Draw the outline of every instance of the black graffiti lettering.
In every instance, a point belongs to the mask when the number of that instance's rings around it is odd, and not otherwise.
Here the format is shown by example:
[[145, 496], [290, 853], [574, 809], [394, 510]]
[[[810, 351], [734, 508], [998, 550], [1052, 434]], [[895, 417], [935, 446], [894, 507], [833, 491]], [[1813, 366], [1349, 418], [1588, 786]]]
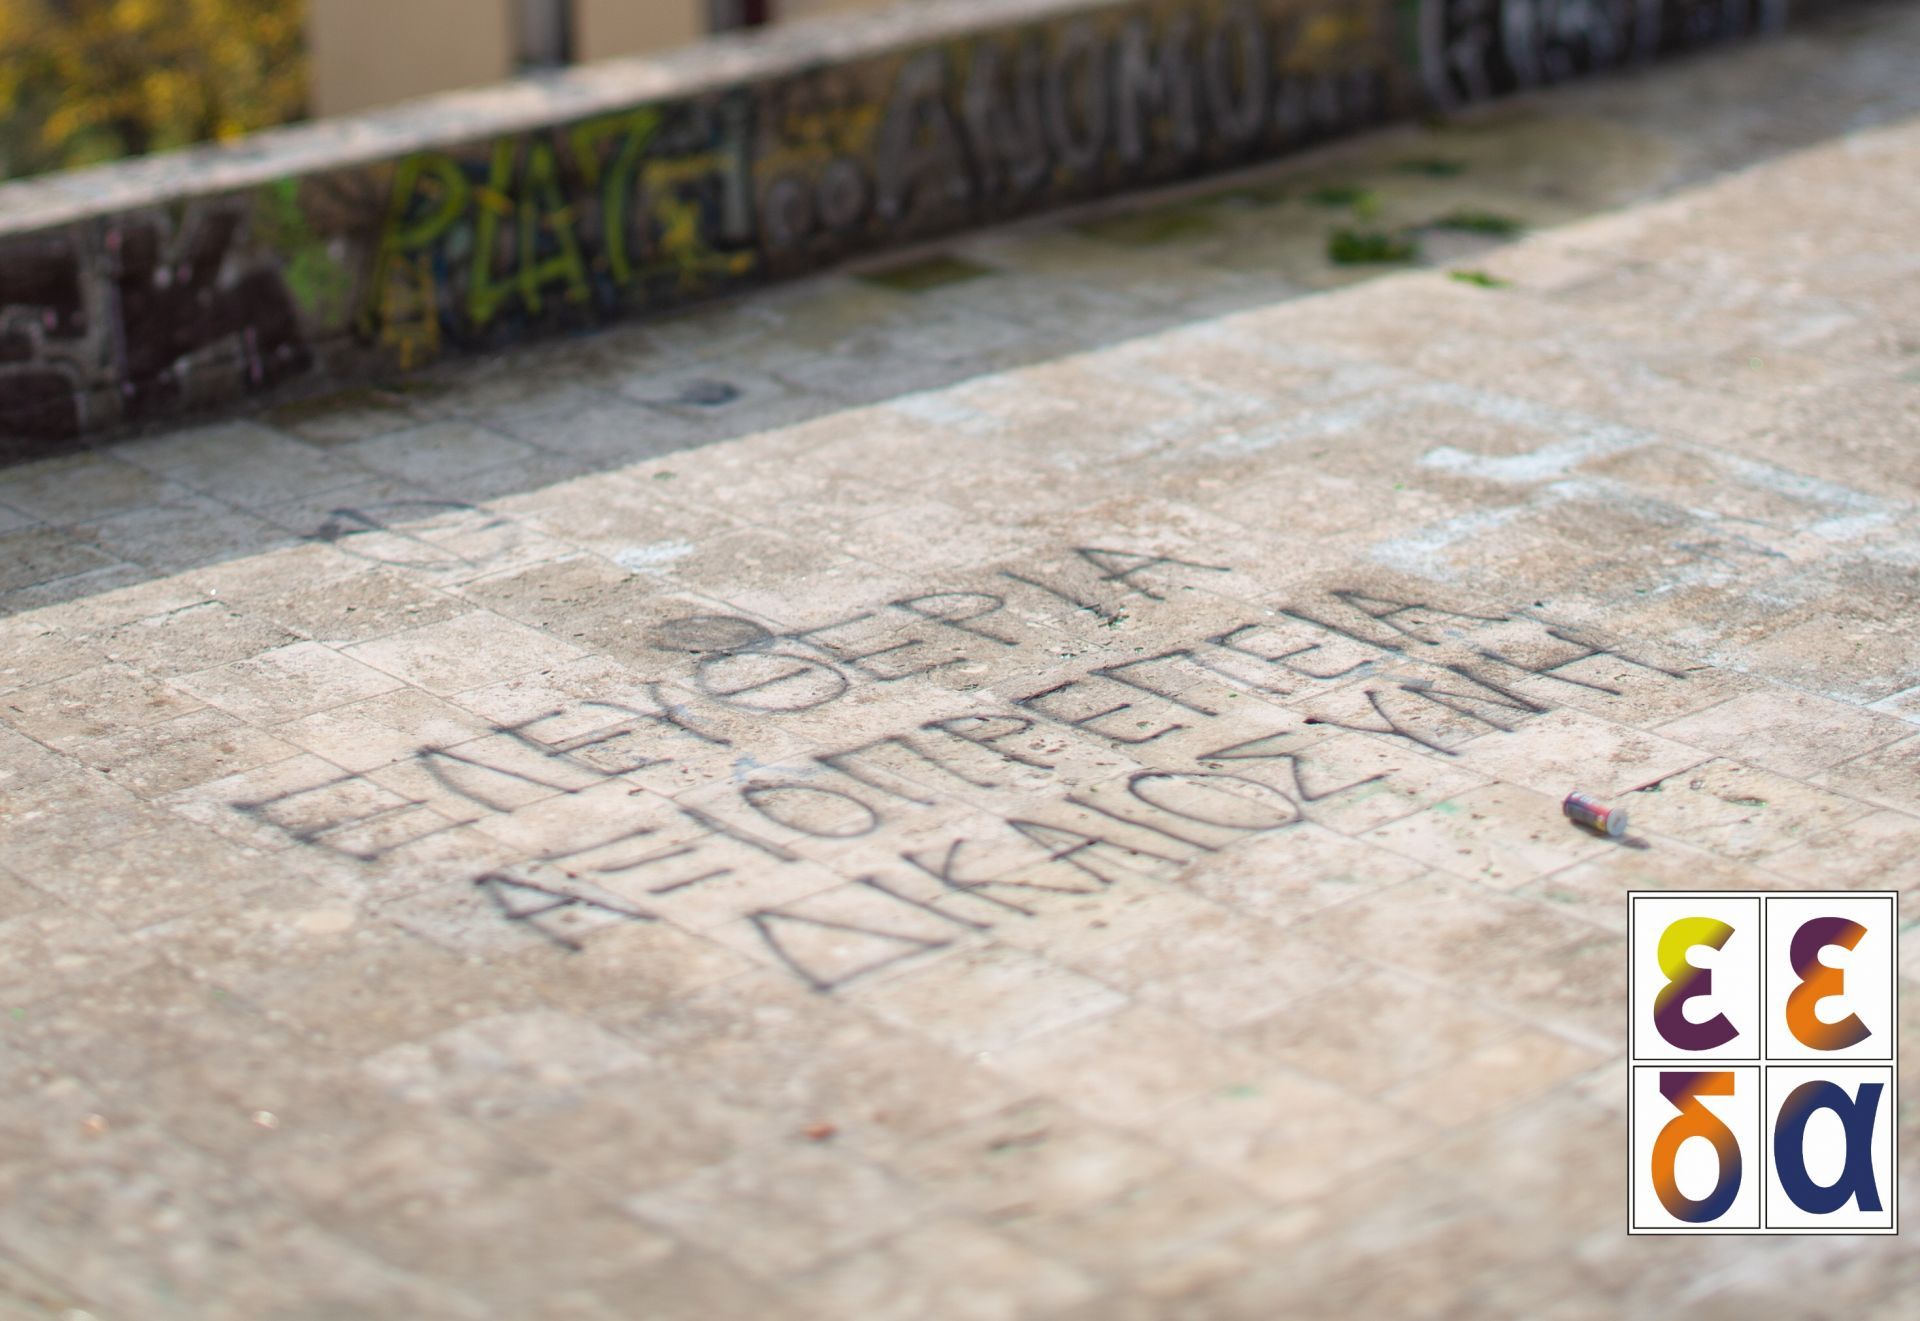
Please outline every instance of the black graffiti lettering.
[[1550, 638], [1576, 648], [1575, 653], [1545, 665], [1530, 665], [1491, 651], [1481, 651], [1482, 656], [1525, 672], [1619, 696], [1616, 689], [1563, 675], [1558, 671], [1587, 660], [1605, 656], [1668, 678], [1685, 681], [1687, 676], [1684, 672], [1673, 670], [1628, 654], [1615, 647], [1582, 636], [1560, 626], [1548, 625], [1545, 631]]
[[1772, 28], [1782, 20], [1787, 6], [1779, 0], [1627, 0], [1611, 5], [1582, 0], [1423, 0], [1418, 9], [1419, 64], [1430, 97], [1444, 109], [1605, 69], [1626, 60]]
[[85, 335], [86, 313], [79, 257], [68, 239], [43, 237], [19, 240], [0, 250], [0, 314], [9, 309], [20, 309], [35, 328], [49, 338], [72, 339]]
[[507, 813], [529, 802], [558, 793], [574, 793], [595, 781], [581, 780], [580, 776], [549, 778], [549, 770], [579, 770], [549, 757], [541, 757], [532, 768], [516, 768], [470, 754], [464, 745], [460, 750], [422, 749], [412, 758], [441, 788], [491, 812]]
[[998, 746], [1003, 740], [1022, 736], [1034, 729], [1037, 722], [1023, 717], [1005, 714], [1001, 715], [971, 715], [932, 721], [920, 726], [923, 731], [936, 731], [989, 751], [1011, 763], [1042, 770], [1054, 770], [1054, 765]]
[[1311, 750], [1297, 751], [1280, 750], [1272, 746], [1277, 740], [1294, 737], [1289, 731], [1258, 737], [1202, 754], [1194, 759], [1203, 764], [1237, 761], [1272, 761], [1286, 763], [1299, 801], [1309, 804], [1388, 778], [1383, 771], [1336, 787], [1316, 790], [1308, 784], [1305, 768], [1311, 757]]
[[[712, 861], [701, 856], [720, 836], [708, 834], [686, 843], [663, 848], [649, 847], [636, 853], [634, 849], [660, 833], [660, 826], [625, 827], [618, 835], [598, 842], [542, 856], [538, 861], [561, 871], [571, 880], [578, 880], [583, 872], [602, 877], [632, 878], [648, 872], [645, 883], [650, 894], [665, 895], [732, 873], [731, 867], [711, 867], [705, 871], [692, 870]], [[680, 859], [701, 859], [672, 868]], [[666, 880], [658, 876], [661, 869], [668, 873]]]
[[796, 173], [776, 178], [766, 187], [762, 204], [762, 231], [765, 244], [770, 251], [780, 253], [800, 248], [813, 234], [816, 222], [813, 207], [812, 189], [804, 175]]
[[[1634, 9], [1633, 22], [1633, 55], [1640, 59], [1649, 59], [1657, 52], [1661, 37], [1661, 12], [1668, 0], [1633, 0]], [[1784, 9], [1783, 0], [1759, 0], [1767, 8]]]
[[686, 653], [698, 656], [727, 655], [764, 649], [775, 640], [775, 636], [765, 625], [745, 617], [730, 615], [694, 615], [667, 620], [654, 629], [648, 644], [655, 650]]
[[1130, 677], [1129, 672], [1139, 667], [1192, 658], [1194, 653], [1188, 649], [1181, 649], [1090, 671], [1093, 676], [1105, 678], [1160, 698], [1202, 716], [1215, 718], [1219, 712], [1183, 697], [1177, 692], [1154, 686], [1145, 680]]
[[896, 222], [911, 214], [926, 195], [938, 192], [940, 201], [959, 206], [971, 199], [973, 184], [959, 132], [947, 103], [946, 56], [936, 49], [913, 57], [903, 66], [882, 119], [876, 147], [878, 214], [883, 221]]
[[[740, 791], [741, 800], [767, 820], [791, 830], [817, 838], [832, 839], [859, 838], [871, 833], [882, 824], [883, 816], [864, 800], [843, 791], [798, 783], [748, 786]], [[858, 809], [855, 815], [836, 814], [833, 806], [822, 803], [821, 798]]]
[[[1288, 607], [1278, 610], [1279, 614], [1326, 633], [1334, 634], [1360, 646], [1401, 655], [1405, 647], [1389, 638], [1370, 637], [1343, 626], [1308, 613], [1301, 609]], [[1286, 654], [1297, 655], [1318, 648], [1314, 646]], [[1357, 665], [1339, 673], [1345, 674], [1361, 667]], [[1339, 677], [1336, 675], [1309, 675], [1318, 678]], [[1288, 666], [1303, 674], [1308, 673], [1296, 667]]]
[[725, 97], [712, 117], [719, 122], [710, 132], [725, 165], [718, 173], [720, 184], [720, 229], [723, 240], [734, 245], [751, 242], [753, 231], [753, 165], [749, 144], [755, 107], [749, 95], [743, 93]]
[[1048, 719], [1075, 729], [1088, 731], [1122, 745], [1137, 745], [1151, 742], [1186, 727], [1178, 724], [1168, 725], [1146, 734], [1134, 736], [1117, 734], [1108, 730], [1095, 728], [1096, 722], [1134, 710], [1133, 703], [1122, 703], [1087, 715], [1069, 716], [1044, 709], [1039, 703], [1078, 686], [1086, 681], [1077, 679], [1057, 684], [1050, 688], [1014, 700], [1014, 705], [1033, 711]]
[[[1260, 782], [1233, 775], [1196, 772], [1142, 771], [1128, 777], [1128, 792], [1139, 801], [1161, 811], [1200, 824], [1257, 834], [1295, 824], [1301, 819], [1299, 806], [1282, 792]], [[1225, 814], [1212, 815], [1199, 811], [1195, 798], [1219, 804]], [[1184, 799], [1168, 791], [1186, 790]]]
[[1613, 696], [1621, 696], [1621, 689], [1557, 673], [1559, 668], [1590, 658], [1595, 655], [1611, 653], [1590, 652], [1557, 662], [1550, 666], [1535, 666], [1487, 648], [1478, 648], [1475, 653], [1483, 659], [1526, 673]]
[[1376, 70], [1363, 68], [1334, 68], [1324, 72], [1297, 75], [1284, 79], [1276, 103], [1276, 121], [1286, 139], [1298, 142], [1329, 135], [1362, 124], [1379, 113], [1383, 100], [1383, 82]]
[[859, 164], [846, 157], [836, 157], [821, 167], [816, 180], [803, 171], [794, 171], [765, 184], [760, 201], [760, 241], [770, 256], [802, 252], [817, 229], [835, 237], [865, 219], [869, 185]]
[[706, 654], [695, 664], [694, 681], [702, 694], [725, 705], [761, 714], [792, 714], [816, 709], [842, 697], [851, 683], [836, 667], [811, 659], [778, 652], [751, 651]]
[[[1241, 639], [1268, 626], [1257, 623], [1251, 623], [1207, 639], [1209, 645], [1256, 660], [1268, 665], [1279, 666], [1304, 677], [1319, 680], [1330, 680], [1344, 677], [1368, 666], [1372, 661], [1362, 660], [1336, 670], [1314, 670], [1293, 662], [1293, 658], [1323, 650], [1326, 644], [1312, 643], [1271, 655], [1242, 644]], [[1284, 694], [1292, 690], [1282, 687], [1265, 690]]]
[[1333, 589], [1329, 594], [1351, 608], [1377, 621], [1406, 638], [1428, 645], [1439, 645], [1440, 640], [1428, 637], [1411, 627], [1398, 622], [1401, 616], [1416, 612], [1458, 620], [1470, 625], [1505, 622], [1510, 615], [1486, 616], [1448, 610], [1423, 603], [1396, 601], [1349, 589]]
[[682, 815], [715, 834], [721, 835], [759, 851], [782, 862], [796, 862], [800, 860], [798, 855], [777, 844], [732, 826], [704, 810], [681, 803], [676, 803], [675, 807]]
[[928, 852], [901, 854], [902, 859], [954, 893], [967, 895], [1030, 918], [1034, 910], [997, 896], [984, 893], [989, 888], [1018, 890], [1062, 894], [1083, 894], [1096, 892], [1086, 887], [1046, 885], [1035, 882], [994, 877], [966, 879], [959, 875], [961, 850], [970, 840], [954, 838], [938, 857]]
[[1088, 22], [1071, 22], [1062, 32], [1045, 76], [1045, 116], [1055, 160], [1076, 174], [1090, 174], [1098, 166], [1107, 145], [1111, 102], [1108, 92], [1107, 64], [1099, 32]]
[[483, 891], [506, 920], [523, 923], [548, 940], [571, 952], [579, 952], [585, 947], [580, 939], [542, 920], [563, 914], [574, 916], [586, 913], [600, 913], [619, 920], [644, 922], [656, 920], [651, 913], [609, 900], [597, 899], [490, 872], [475, 879], [474, 884]]
[[1095, 813], [1121, 825], [1153, 833], [1171, 841], [1208, 852], [1217, 851], [1219, 846], [1202, 839], [1197, 839], [1169, 828], [1122, 814], [1082, 797], [1070, 795], [1063, 801], [1069, 804]]
[[66, 440], [81, 434], [85, 420], [77, 384], [64, 370], [51, 367], [0, 372], [0, 463], [32, 458], [47, 452], [46, 444], [22, 445], [23, 438], [42, 442]]
[[1537, 716], [1549, 708], [1490, 678], [1472, 666], [1450, 663], [1439, 667], [1494, 695], [1491, 700], [1464, 693], [1456, 694], [1472, 701], [1494, 701], [1494, 705], [1520, 711], [1529, 716]]
[[1469, 624], [1504, 623], [1510, 616], [1480, 616], [1451, 611], [1421, 603], [1400, 602], [1348, 589], [1335, 589], [1328, 594], [1360, 614], [1384, 626], [1393, 636], [1367, 635], [1296, 608], [1281, 609], [1280, 614], [1367, 647], [1394, 653], [1405, 653], [1405, 640], [1438, 647], [1442, 640], [1427, 636], [1412, 625], [1400, 622], [1402, 616], [1417, 612], [1459, 620]]
[[231, 806], [274, 827], [296, 843], [319, 846], [363, 862], [371, 862], [399, 848], [461, 824], [430, 810], [421, 800], [406, 798], [356, 774], [342, 775], [259, 799], [236, 801]]
[[[767, 909], [746, 915], [768, 949], [783, 965], [818, 992], [826, 993], [882, 968], [950, 945], [952, 941], [879, 930], [850, 923]], [[827, 932], [837, 955], [844, 957], [839, 948], [845, 944], [847, 935], [859, 938], [865, 945], [893, 951], [880, 958], [853, 964], [849, 970], [833, 973], [809, 963], [792, 942], [816, 932]]]
[[663, 717], [648, 716], [619, 721], [602, 728], [546, 745], [551, 754], [571, 763], [607, 776], [619, 776], [658, 766], [671, 764], [673, 759], [654, 755], [641, 740], [641, 729], [646, 720], [657, 719], [674, 727], [676, 723]]
[[1444, 0], [1431, 0], [1422, 7], [1423, 28], [1429, 33], [1427, 44], [1435, 48], [1429, 58], [1429, 85], [1437, 103], [1450, 106], [1460, 100], [1477, 101], [1490, 98], [1495, 90], [1491, 67], [1496, 22], [1495, 5], [1489, 0], [1471, 0], [1458, 6], [1460, 17], [1452, 31], [1443, 26], [1449, 6]]
[[401, 524], [455, 514], [480, 516], [486, 519], [475, 531], [518, 530], [509, 520], [488, 514], [467, 503], [424, 499], [386, 502], [359, 507], [335, 508], [309, 538], [332, 545], [356, 557], [401, 568], [433, 568], [454, 562], [472, 565], [480, 563], [434, 541], [406, 530]]
[[[588, 700], [569, 710], [556, 710], [516, 725], [499, 727], [497, 732], [511, 738], [528, 749], [598, 775], [616, 776], [667, 763], [671, 760], [657, 757], [640, 745], [639, 732], [643, 725], [659, 719], [677, 729], [672, 721], [656, 713], [643, 712], [620, 703]], [[548, 739], [536, 731], [551, 722], [566, 722], [582, 713], [589, 714], [609, 712], [618, 718], [579, 734]]]
[[[876, 877], [861, 877], [854, 883], [898, 902], [974, 931], [992, 931], [992, 923], [979, 922], [948, 911], [934, 904], [911, 897], [887, 885]], [[986, 896], [970, 896], [986, 900]]]
[[814, 755], [817, 763], [872, 789], [917, 806], [934, 806], [932, 800], [914, 796], [861, 769], [856, 760], [860, 756], [890, 745], [913, 751], [909, 736], [889, 736], [857, 747], [838, 752]]
[[71, 367], [46, 352], [49, 341], [82, 341], [87, 327], [80, 261], [72, 244], [64, 238], [27, 239], [0, 248], [0, 461], [34, 456], [41, 448], [18, 446], [15, 438], [64, 439], [79, 435], [84, 425], [82, 391]]
[[374, 862], [401, 849], [469, 823], [448, 818], [422, 804], [406, 803], [388, 811], [341, 823], [306, 837], [301, 843], [321, 846], [363, 862]]
[[1306, 716], [1306, 723], [1324, 725], [1356, 732], [1378, 734], [1403, 738], [1429, 750], [1450, 756], [1458, 755], [1455, 751], [1429, 739], [1402, 725], [1387, 712], [1381, 703], [1378, 690], [1369, 688], [1364, 692], [1367, 700], [1386, 727], [1350, 724], [1327, 717]]
[[1223, 142], [1234, 147], [1244, 147], [1258, 137], [1267, 122], [1270, 71], [1266, 26], [1262, 16], [1251, 3], [1234, 3], [1206, 37], [1203, 66], [1208, 108], [1216, 133]]
[[1424, 0], [1418, 11], [1422, 71], [1432, 100], [1444, 108], [1491, 98], [1497, 90], [1495, 80], [1496, 45], [1500, 23], [1499, 0]]
[[422, 804], [410, 804], [359, 821], [347, 822], [300, 842], [319, 845], [362, 862], [374, 862], [437, 835], [457, 829], [470, 822], [449, 818]]
[[1400, 686], [1400, 691], [1461, 715], [1502, 733], [1511, 733], [1517, 728], [1496, 714], [1488, 714], [1485, 707], [1501, 707], [1508, 710], [1523, 710], [1527, 715], [1547, 709], [1528, 704], [1524, 707], [1496, 697], [1487, 697], [1481, 693], [1458, 693], [1423, 680], [1405, 680]]
[[[1292, 688], [1275, 680], [1271, 675], [1259, 671], [1282, 664], [1280, 660], [1234, 645], [1222, 645], [1221, 638], [1230, 642], [1244, 632], [1258, 629], [1260, 625], [1249, 625], [1204, 641], [1208, 647], [1231, 654], [1225, 659], [1189, 648], [1168, 655], [1177, 656], [1186, 664], [1212, 674], [1235, 688], [1252, 692], [1285, 696], [1293, 692]], [[1255, 666], [1234, 667], [1226, 663], [1234, 655], [1245, 656], [1259, 663]], [[1257, 672], [1251, 678], [1245, 671], [1252, 668]]]
[[1556, 626], [1548, 626], [1547, 634], [1556, 640], [1585, 649], [1582, 654], [1570, 657], [1547, 669], [1558, 669], [1585, 659], [1604, 655], [1649, 671], [1671, 678], [1684, 681], [1687, 677], [1684, 672], [1674, 670], [1637, 658], [1610, 646], [1590, 640]]
[[[651, 724], [713, 746], [732, 746], [729, 739], [701, 728], [687, 717], [687, 705], [670, 702], [665, 695], [665, 684], [656, 680], [645, 680], [641, 685], [652, 705], [651, 709], [637, 708], [621, 703], [589, 702], [589, 706], [598, 706], [624, 714], [629, 718], [610, 732], [609, 737], [620, 737], [631, 729]], [[570, 746], [562, 751], [575, 750]]]
[[1137, 165], [1148, 155], [1148, 124], [1156, 117], [1174, 154], [1183, 161], [1197, 152], [1200, 142], [1196, 89], [1191, 57], [1192, 25], [1190, 17], [1183, 14], [1169, 18], [1156, 42], [1147, 17], [1131, 19], [1121, 30], [1115, 55], [1116, 147], [1122, 161]]
[[[678, 859], [696, 857], [705, 846], [706, 840], [658, 850], [612, 865], [603, 862], [590, 867], [595, 874], [606, 876], [628, 876], [650, 868], [660, 867]], [[648, 892], [655, 895], [666, 895], [733, 874], [733, 867], [718, 867], [647, 885]], [[658, 833], [652, 830], [637, 832], [635, 837]]]
[[1227, 573], [1232, 571], [1225, 566], [1210, 565], [1172, 557], [1094, 547], [1076, 547], [1076, 554], [1100, 572], [1102, 582], [1116, 583], [1140, 595], [1156, 601], [1166, 598], [1133, 580], [1137, 575], [1159, 566], [1172, 565], [1210, 572]]
[[860, 223], [867, 213], [869, 190], [866, 174], [858, 162], [842, 157], [827, 163], [822, 169], [815, 189], [817, 210], [820, 222], [829, 233], [844, 233]]
[[1104, 623], [1112, 624], [1120, 622], [1121, 616], [1104, 606], [1084, 600], [1063, 589], [1058, 588], [1041, 581], [1002, 569], [1001, 576], [1039, 590], [1080, 610], [1093, 614]]
[[[993, 594], [969, 592], [941, 592], [893, 601], [892, 605], [924, 619], [940, 623], [972, 636], [991, 641], [1008, 648], [1018, 648], [1018, 641], [979, 626], [974, 622], [1004, 610], [1005, 598]], [[950, 605], [930, 609], [930, 603], [950, 603]]]
[[1524, 716], [1540, 714], [1549, 709], [1463, 666], [1450, 664], [1442, 667], [1476, 686], [1474, 692], [1445, 688], [1426, 680], [1412, 679], [1402, 681], [1399, 686], [1405, 692], [1505, 732], [1512, 732], [1514, 726], [1486, 712], [1483, 708], [1495, 708]]
[[[1507, 14], [1508, 28], [1503, 50], [1517, 87], [1524, 88], [1568, 79], [1581, 73], [1608, 68], [1624, 57], [1627, 48], [1626, 15], [1608, 13], [1609, 7], [1590, 0], [1550, 0], [1533, 5], [1527, 19], [1516, 23], [1517, 14]], [[1746, 8], [1747, 0], [1733, 0], [1722, 9]]]
[[1129, 872], [1124, 863], [1118, 877], [1102, 871], [1096, 864], [1109, 854], [1116, 854], [1137, 868], [1138, 858], [1147, 857], [1170, 863], [1182, 863], [1188, 860], [1184, 856], [1156, 853], [1147, 849], [1129, 846], [1107, 838], [1052, 824], [1026, 819], [1008, 819], [1007, 825], [1048, 853], [1048, 863], [1064, 863], [1092, 877], [1102, 885], [1111, 885], [1138, 872]]
[[996, 782], [978, 780], [951, 766], [927, 750], [910, 735], [892, 735], [853, 748], [833, 753], [816, 755], [816, 761], [867, 786], [920, 806], [931, 806], [931, 802], [900, 791], [862, 772], [851, 763], [860, 756], [888, 748], [894, 748], [973, 788], [997, 788]]
[[917, 649], [925, 644], [919, 639], [910, 639], [859, 652], [824, 640], [814, 640], [820, 635], [874, 620], [872, 613], [863, 613], [847, 619], [786, 635], [789, 640], [817, 650], [839, 664], [878, 682], [896, 682], [935, 671], [961, 662], [964, 657], [954, 657], [937, 661], [911, 669], [890, 671], [870, 667], [866, 663], [876, 658]]
[[291, 298], [276, 271], [264, 268], [246, 272], [228, 284], [220, 279], [242, 223], [239, 211], [223, 210], [203, 215], [187, 236], [176, 259], [166, 261], [157, 227], [148, 221], [128, 222], [108, 232], [106, 245], [115, 260], [112, 285], [122, 365], [121, 396], [126, 419], [144, 419], [184, 396], [183, 359], [196, 352], [229, 342], [236, 349], [242, 389], [258, 389], [308, 369], [313, 363]]
[[1050, 168], [1042, 96], [1044, 74], [1042, 50], [1036, 40], [1022, 39], [1010, 61], [992, 41], [982, 41], [972, 46], [964, 112], [982, 191], [989, 196], [1019, 196], [1033, 191], [1045, 182]]

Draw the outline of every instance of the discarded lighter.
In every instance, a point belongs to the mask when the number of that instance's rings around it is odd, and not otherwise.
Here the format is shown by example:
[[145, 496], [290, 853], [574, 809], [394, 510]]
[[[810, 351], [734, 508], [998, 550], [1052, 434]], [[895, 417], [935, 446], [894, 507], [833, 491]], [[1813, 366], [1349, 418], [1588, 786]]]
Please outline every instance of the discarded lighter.
[[1609, 807], [1589, 795], [1573, 791], [1563, 801], [1563, 813], [1572, 821], [1613, 838], [1623, 837], [1627, 827], [1627, 813], [1625, 808]]

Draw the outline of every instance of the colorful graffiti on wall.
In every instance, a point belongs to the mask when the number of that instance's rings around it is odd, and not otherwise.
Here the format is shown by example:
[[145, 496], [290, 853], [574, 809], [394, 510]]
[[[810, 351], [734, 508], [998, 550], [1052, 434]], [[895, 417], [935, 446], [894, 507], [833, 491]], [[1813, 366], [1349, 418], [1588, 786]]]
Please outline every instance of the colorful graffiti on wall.
[[224, 402], [315, 372], [337, 379], [408, 370], [438, 357], [692, 301], [897, 243], [1270, 156], [1423, 107], [1451, 108], [1779, 25], [1786, 0], [1141, 0], [731, 88], [355, 168], [283, 180], [255, 191], [0, 237], [0, 457]]
[[68, 438], [109, 425], [138, 424], [199, 403], [214, 404], [306, 372], [315, 365], [298, 310], [288, 292], [280, 252], [238, 252], [246, 212], [236, 205], [207, 208], [174, 223], [147, 216], [125, 217], [49, 235], [0, 241], [0, 458], [24, 438]]
[[1596, 73], [1695, 47], [1779, 28], [1787, 17], [1788, 0], [1517, 0], [1422, 0], [1415, 15], [1423, 89], [1433, 105], [1446, 109]]

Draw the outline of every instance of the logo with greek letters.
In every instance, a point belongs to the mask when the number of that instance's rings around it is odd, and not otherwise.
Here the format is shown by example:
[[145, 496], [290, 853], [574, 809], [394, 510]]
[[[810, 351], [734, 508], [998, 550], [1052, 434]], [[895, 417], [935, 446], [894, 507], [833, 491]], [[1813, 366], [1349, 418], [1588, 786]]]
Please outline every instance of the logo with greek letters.
[[1897, 1234], [1897, 895], [1890, 892], [1714, 892], [1634, 892], [1629, 895], [1629, 1232], [1636, 1234]]

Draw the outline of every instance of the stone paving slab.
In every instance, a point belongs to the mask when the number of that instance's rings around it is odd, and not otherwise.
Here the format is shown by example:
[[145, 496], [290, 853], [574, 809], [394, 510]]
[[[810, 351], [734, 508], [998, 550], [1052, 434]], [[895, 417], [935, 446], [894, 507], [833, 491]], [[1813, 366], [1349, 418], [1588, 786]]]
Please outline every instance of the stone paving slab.
[[[0, 472], [0, 1317], [299, 1318], [1627, 1316], [1684, 1303], [1712, 1314], [1905, 1316], [1920, 1278], [1896, 1239], [1629, 1239], [1624, 1232], [1624, 900], [1628, 888], [1900, 888], [1920, 885], [1919, 302], [1915, 17], [1892, 7], [1772, 48], [1364, 144], [1218, 191], [973, 238], [916, 261], [441, 375], [412, 393], [364, 393]], [[1470, 204], [1546, 227], [1515, 243], [1429, 248], [1433, 268], [1364, 281], [1324, 255], [1360, 191], [1397, 225]], [[1574, 832], [1557, 799], [1577, 785], [1631, 806], [1625, 845]], [[1766, 84], [1786, 110], [1758, 112], [1701, 91]]]

